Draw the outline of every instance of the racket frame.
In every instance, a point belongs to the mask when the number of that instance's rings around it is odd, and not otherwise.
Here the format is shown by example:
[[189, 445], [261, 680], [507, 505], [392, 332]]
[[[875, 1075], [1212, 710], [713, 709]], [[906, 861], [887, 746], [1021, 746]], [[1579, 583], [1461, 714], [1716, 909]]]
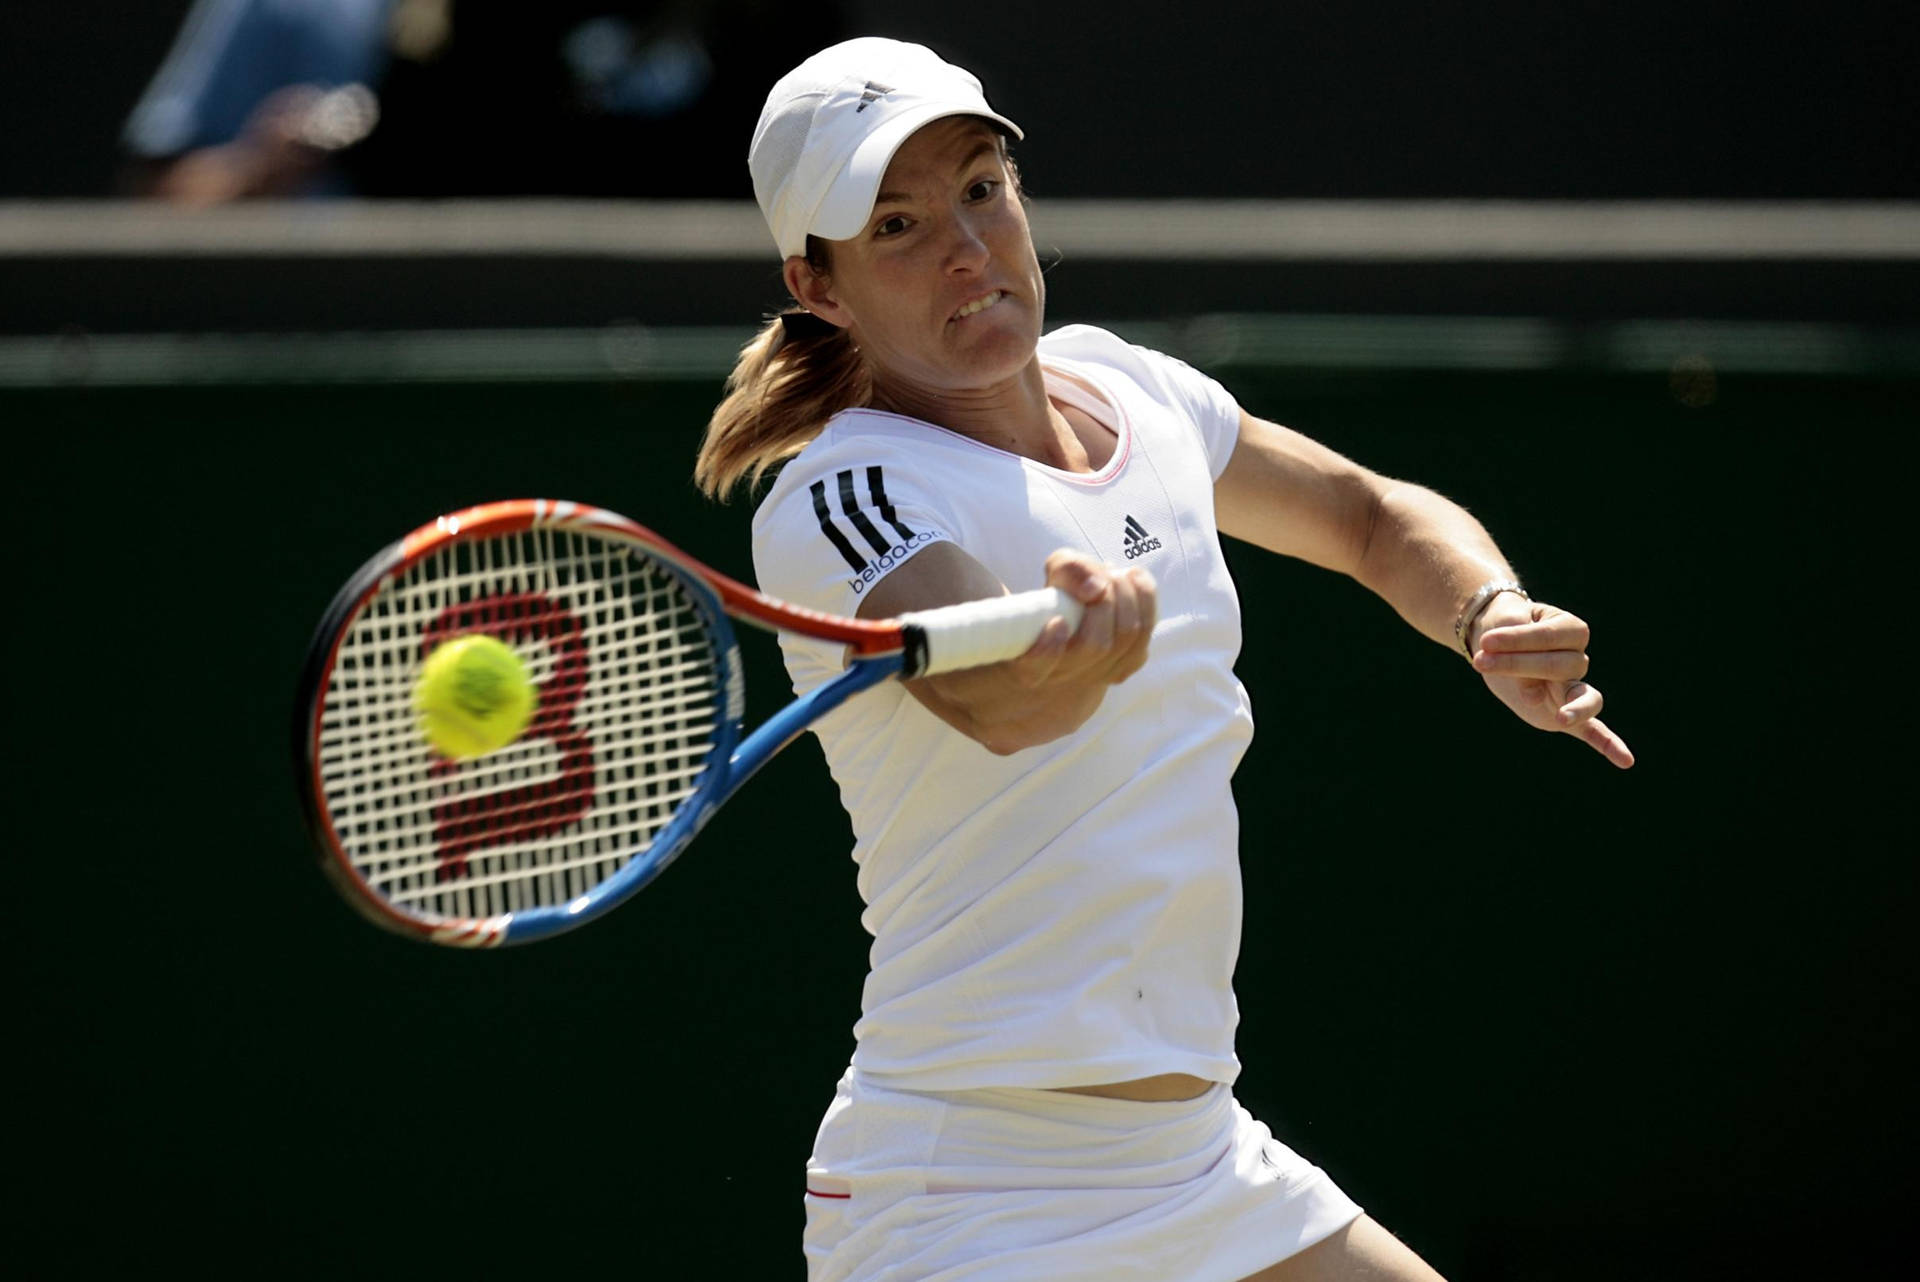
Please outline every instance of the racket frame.
[[[811, 723], [854, 695], [894, 676], [918, 671], [927, 649], [919, 628], [901, 623], [838, 618], [780, 602], [705, 566], [643, 526], [613, 512], [567, 501], [524, 499], [490, 503], [441, 517], [377, 553], [343, 586], [322, 616], [304, 665], [295, 709], [293, 752], [305, 817], [327, 878], [369, 921], [397, 933], [443, 945], [480, 948], [544, 939], [591, 921], [644, 888], [673, 862], [722, 804]], [[323, 802], [320, 753], [321, 713], [342, 642], [352, 621], [391, 578], [452, 543], [516, 535], [540, 528], [589, 533], [628, 543], [674, 572], [689, 592], [713, 643], [719, 701], [713, 738], [696, 792], [685, 800], [647, 846], [614, 873], [569, 901], [476, 918], [403, 911], [372, 888], [353, 864]], [[749, 734], [744, 732], [744, 679], [730, 615], [773, 632], [789, 629], [848, 646], [847, 670], [782, 708]]]

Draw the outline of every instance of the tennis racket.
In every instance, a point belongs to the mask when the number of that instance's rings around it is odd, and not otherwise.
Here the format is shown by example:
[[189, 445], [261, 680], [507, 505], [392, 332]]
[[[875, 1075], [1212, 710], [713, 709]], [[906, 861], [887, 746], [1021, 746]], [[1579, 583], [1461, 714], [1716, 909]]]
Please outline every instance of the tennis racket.
[[[436, 944], [482, 948], [541, 939], [593, 920], [650, 883], [757, 769], [823, 714], [882, 680], [928, 675], [1010, 659], [1024, 652], [1056, 615], [1078, 627], [1080, 604], [1052, 588], [875, 621], [833, 617], [777, 601], [710, 569], [628, 518], [578, 503], [537, 499], [497, 502], [441, 517], [375, 555], [344, 585], [322, 618], [302, 673], [293, 735], [299, 787], [324, 871], [349, 900], [380, 926]], [[519, 652], [537, 686], [538, 706], [524, 735], [498, 752], [457, 761], [436, 754], [417, 725], [412, 693], [426, 655], [448, 639], [472, 633], [488, 634]], [[730, 619], [845, 643], [846, 670], [745, 732], [742, 668]]]

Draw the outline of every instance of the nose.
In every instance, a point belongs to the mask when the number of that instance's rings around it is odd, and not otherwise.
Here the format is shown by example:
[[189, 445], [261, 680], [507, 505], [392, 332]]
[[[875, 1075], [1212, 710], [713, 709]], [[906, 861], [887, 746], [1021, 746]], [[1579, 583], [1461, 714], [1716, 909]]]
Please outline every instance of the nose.
[[945, 264], [948, 272], [978, 272], [986, 266], [991, 257], [984, 228], [977, 226], [971, 210], [960, 209], [951, 217]]

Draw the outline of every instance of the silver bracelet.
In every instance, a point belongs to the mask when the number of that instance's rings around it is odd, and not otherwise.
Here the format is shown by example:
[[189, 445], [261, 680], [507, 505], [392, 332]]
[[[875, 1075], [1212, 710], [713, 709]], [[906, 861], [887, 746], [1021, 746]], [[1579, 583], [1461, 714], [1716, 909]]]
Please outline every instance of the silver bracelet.
[[1497, 595], [1507, 592], [1516, 593], [1531, 603], [1531, 598], [1519, 582], [1509, 579], [1494, 579], [1480, 586], [1462, 609], [1455, 622], [1454, 633], [1457, 645], [1470, 662], [1473, 652], [1467, 647], [1467, 636], [1474, 623]]

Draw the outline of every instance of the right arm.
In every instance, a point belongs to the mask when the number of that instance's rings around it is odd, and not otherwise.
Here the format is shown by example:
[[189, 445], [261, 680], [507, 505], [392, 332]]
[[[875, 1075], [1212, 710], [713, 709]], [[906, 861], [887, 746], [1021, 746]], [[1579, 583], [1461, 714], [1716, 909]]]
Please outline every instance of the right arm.
[[[1117, 570], [1085, 554], [1063, 549], [1047, 558], [1046, 585], [1062, 589], [1086, 608], [1077, 633], [1055, 617], [1025, 655], [997, 664], [905, 682], [907, 690], [936, 716], [999, 756], [1057, 739], [1078, 729], [1097, 709], [1108, 687], [1126, 680], [1144, 664], [1157, 612], [1157, 589], [1152, 576], [1142, 569]], [[857, 615], [870, 619], [1004, 595], [1007, 587], [984, 565], [951, 542], [931, 544], [874, 586], [863, 600]]]

